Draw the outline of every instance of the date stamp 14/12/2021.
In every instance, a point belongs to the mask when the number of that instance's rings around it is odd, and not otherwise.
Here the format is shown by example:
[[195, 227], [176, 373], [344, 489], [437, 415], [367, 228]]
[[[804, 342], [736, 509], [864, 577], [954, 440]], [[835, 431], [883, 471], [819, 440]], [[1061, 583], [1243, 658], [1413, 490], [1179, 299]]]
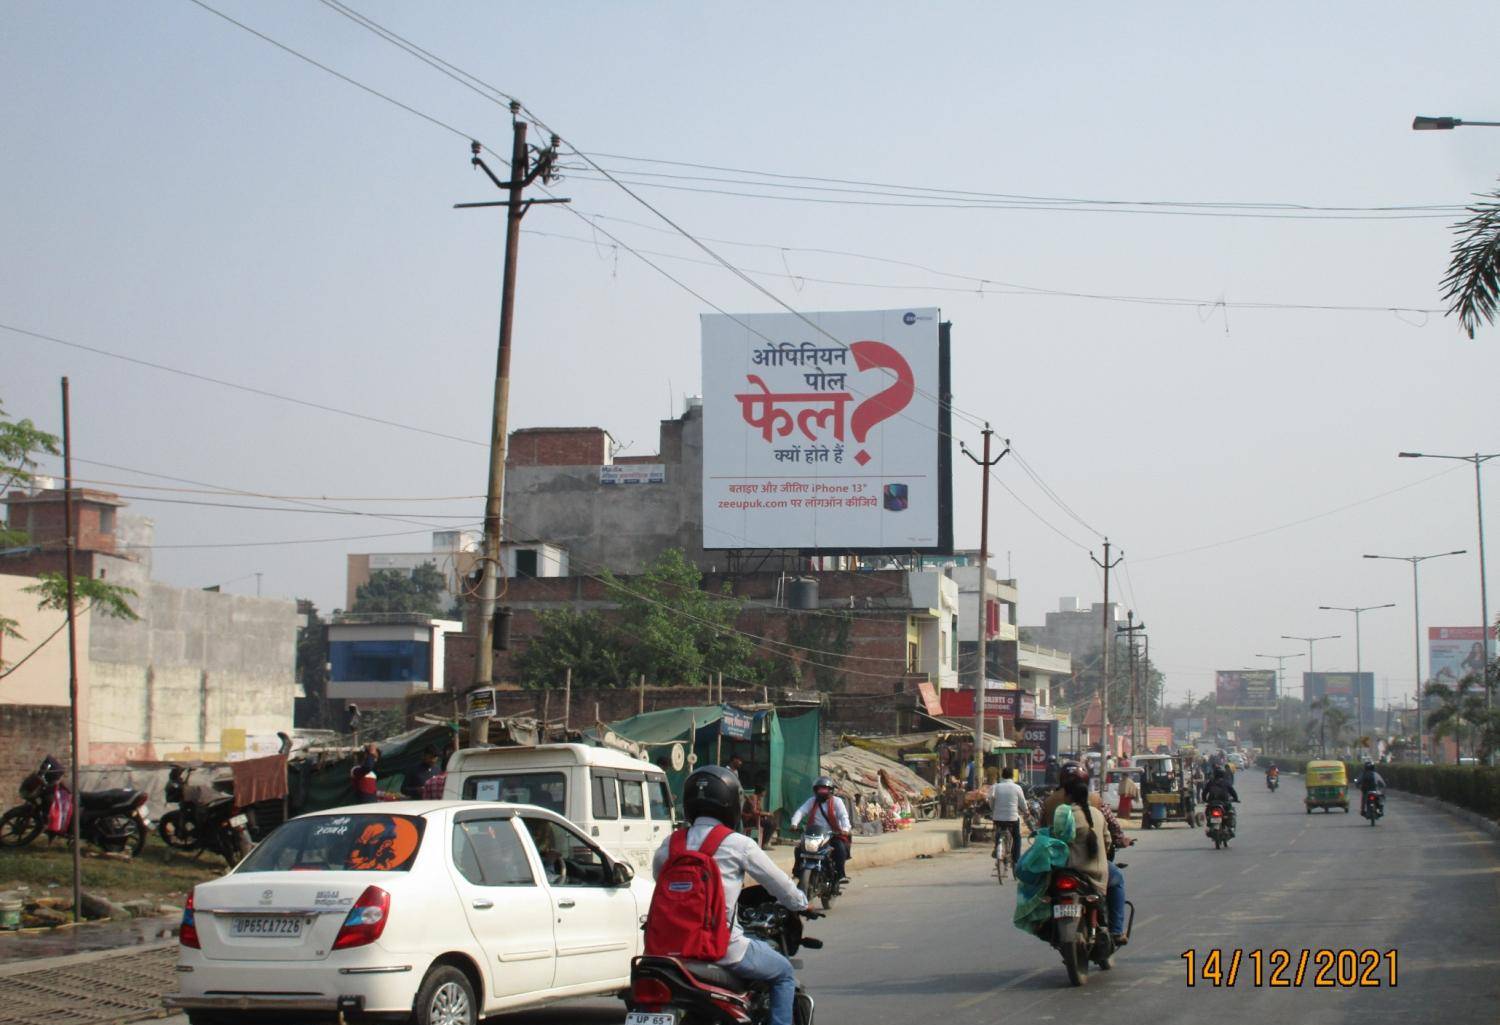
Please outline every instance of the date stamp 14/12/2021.
[[1396, 950], [1381, 951], [1376, 949], [1225, 949], [1213, 948], [1206, 951], [1188, 950], [1180, 955], [1186, 964], [1186, 986], [1232, 987], [1241, 984], [1259, 988], [1395, 988], [1398, 982]]

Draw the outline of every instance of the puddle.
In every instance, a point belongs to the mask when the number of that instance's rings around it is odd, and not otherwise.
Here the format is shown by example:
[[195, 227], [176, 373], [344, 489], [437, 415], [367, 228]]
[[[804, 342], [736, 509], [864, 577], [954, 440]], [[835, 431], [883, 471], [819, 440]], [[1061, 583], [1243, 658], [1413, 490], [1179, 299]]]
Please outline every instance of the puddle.
[[90, 924], [72, 928], [33, 933], [0, 933], [0, 964], [12, 964], [36, 959], [115, 949], [123, 949], [174, 938], [179, 921], [178, 915], [138, 918], [130, 921]]

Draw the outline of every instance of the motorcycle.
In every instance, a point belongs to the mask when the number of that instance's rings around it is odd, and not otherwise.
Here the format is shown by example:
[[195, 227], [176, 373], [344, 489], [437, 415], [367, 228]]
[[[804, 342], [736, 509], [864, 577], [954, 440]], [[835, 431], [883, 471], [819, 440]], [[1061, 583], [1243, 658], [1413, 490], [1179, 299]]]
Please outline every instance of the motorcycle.
[[[661, 956], [644, 956], [633, 959], [625, 1025], [764, 1025], [770, 1021], [770, 984], [743, 979], [719, 965]], [[800, 948], [820, 949], [822, 942], [802, 934], [801, 916], [779, 905], [764, 889], [757, 887], [743, 891], [736, 914], [745, 934], [762, 940], [791, 960]], [[798, 982], [794, 1000], [795, 1025], [813, 1025], [814, 1002]], [[821, 917], [819, 912], [803, 912], [807, 918]], [[799, 961], [792, 961], [794, 967], [801, 968]]]
[[1383, 794], [1375, 789], [1365, 793], [1361, 803], [1361, 813], [1369, 822], [1372, 828], [1376, 825], [1379, 818], [1383, 817], [1384, 811], [1384, 801]]
[[[1104, 892], [1097, 891], [1088, 877], [1071, 868], [1054, 869], [1050, 880], [1047, 900], [1051, 905], [1051, 918], [1044, 922], [1038, 934], [1060, 953], [1071, 985], [1080, 986], [1087, 984], [1090, 962], [1105, 971], [1113, 969], [1112, 958], [1118, 948], [1110, 932]], [[1126, 901], [1127, 915], [1124, 934], [1128, 941], [1135, 913], [1133, 902]], [[1120, 862], [1117, 866], [1123, 870], [1126, 866]]]
[[799, 888], [810, 903], [817, 898], [825, 910], [829, 909], [841, 892], [841, 884], [833, 862], [833, 834], [821, 832], [806, 832], [799, 840], [795, 851], [793, 876]]
[[147, 794], [129, 787], [98, 791], [84, 791], [74, 796], [62, 782], [65, 772], [62, 764], [50, 755], [44, 758], [38, 769], [22, 781], [19, 792], [24, 803], [10, 809], [0, 819], [0, 847], [26, 847], [45, 831], [49, 837], [72, 837], [72, 814], [78, 814], [80, 838], [110, 853], [127, 852], [137, 856], [143, 848], [150, 825]]
[[223, 857], [231, 869], [254, 848], [248, 815], [235, 812], [232, 778], [209, 784], [189, 784], [194, 769], [175, 765], [170, 771], [165, 798], [178, 806], [164, 814], [157, 824], [158, 833], [168, 846], [184, 851], [211, 852]]
[[1206, 829], [1206, 835], [1214, 841], [1215, 849], [1227, 848], [1234, 835], [1234, 830], [1230, 825], [1229, 806], [1221, 802], [1209, 802], [1206, 811], [1207, 824]]
[[1269, 791], [1274, 793], [1279, 788], [1279, 777], [1273, 776], [1269, 776], [1267, 779], [1267, 787]]

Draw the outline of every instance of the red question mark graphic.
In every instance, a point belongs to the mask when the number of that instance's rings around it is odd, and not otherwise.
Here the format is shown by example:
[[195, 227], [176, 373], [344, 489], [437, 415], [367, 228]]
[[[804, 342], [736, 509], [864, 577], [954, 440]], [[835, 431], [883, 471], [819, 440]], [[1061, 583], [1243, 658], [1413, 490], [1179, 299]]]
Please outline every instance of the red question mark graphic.
[[[886, 343], [870, 340], [851, 343], [849, 347], [859, 371], [881, 368], [893, 371], [897, 378], [894, 384], [861, 402], [852, 414], [850, 424], [855, 440], [863, 444], [870, 429], [879, 423], [897, 414], [909, 404], [915, 394], [914, 376], [908, 362], [896, 349]], [[872, 458], [866, 450], [862, 449], [853, 457], [862, 467]]]

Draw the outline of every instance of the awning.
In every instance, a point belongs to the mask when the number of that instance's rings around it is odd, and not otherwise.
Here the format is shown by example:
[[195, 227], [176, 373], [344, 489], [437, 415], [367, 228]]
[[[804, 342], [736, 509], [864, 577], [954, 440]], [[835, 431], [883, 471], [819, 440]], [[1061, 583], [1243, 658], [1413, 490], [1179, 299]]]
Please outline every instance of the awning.
[[[946, 731], [972, 737], [974, 731], [972, 723], [962, 723], [949, 718], [919, 713]], [[1001, 737], [996, 737], [986, 732], [982, 734], [984, 752], [991, 753], [1002, 750], [1008, 752], [1016, 750], [1015, 742]]]

